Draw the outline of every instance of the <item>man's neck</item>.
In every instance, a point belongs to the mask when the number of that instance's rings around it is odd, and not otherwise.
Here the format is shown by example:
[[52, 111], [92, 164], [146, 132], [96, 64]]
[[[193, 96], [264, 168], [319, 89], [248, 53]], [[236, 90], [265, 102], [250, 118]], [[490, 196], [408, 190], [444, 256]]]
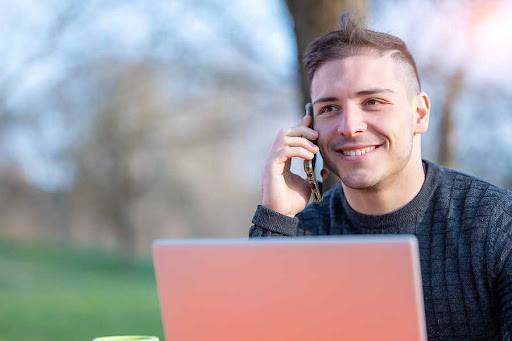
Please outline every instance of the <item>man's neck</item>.
[[372, 215], [380, 215], [393, 212], [403, 207], [413, 200], [415, 196], [419, 193], [425, 180], [425, 174], [421, 159], [418, 161], [409, 160], [414, 163], [411, 164], [399, 174], [395, 174], [389, 182], [378, 189], [370, 189], [362, 190], [350, 188], [342, 184], [346, 199], [351, 207], [356, 211], [363, 214]]

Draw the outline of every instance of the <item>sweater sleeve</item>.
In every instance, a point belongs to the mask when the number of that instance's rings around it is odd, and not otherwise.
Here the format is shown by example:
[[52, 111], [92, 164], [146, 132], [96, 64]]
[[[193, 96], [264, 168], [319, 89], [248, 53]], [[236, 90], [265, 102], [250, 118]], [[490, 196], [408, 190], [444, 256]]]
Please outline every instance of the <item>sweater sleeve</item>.
[[299, 222], [299, 218], [292, 218], [281, 214], [259, 204], [258, 206], [252, 220], [253, 224], [249, 230], [249, 237], [260, 237], [283, 236], [297, 236], [297, 227]]
[[494, 225], [491, 231], [491, 244], [490, 248], [493, 265], [491, 265], [495, 294], [499, 301], [501, 308], [503, 319], [503, 323], [509, 335], [512, 335], [512, 200], [509, 196], [506, 201], [503, 201], [498, 205], [494, 215]]

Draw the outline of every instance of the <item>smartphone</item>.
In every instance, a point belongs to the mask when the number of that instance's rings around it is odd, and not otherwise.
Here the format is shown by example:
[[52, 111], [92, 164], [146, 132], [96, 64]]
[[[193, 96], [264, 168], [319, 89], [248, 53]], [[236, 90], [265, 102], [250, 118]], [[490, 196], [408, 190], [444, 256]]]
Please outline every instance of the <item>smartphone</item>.
[[[304, 160], [304, 168], [311, 190], [313, 197], [315, 202], [323, 202], [323, 195], [322, 190], [323, 180], [321, 175], [321, 171], [323, 168], [323, 160], [320, 152], [317, 152], [312, 160]], [[314, 125], [314, 116], [313, 107], [311, 103], [307, 103], [305, 107], [306, 114], [311, 117], [309, 128], [313, 129]], [[316, 141], [310, 141], [316, 145], [317, 145]]]

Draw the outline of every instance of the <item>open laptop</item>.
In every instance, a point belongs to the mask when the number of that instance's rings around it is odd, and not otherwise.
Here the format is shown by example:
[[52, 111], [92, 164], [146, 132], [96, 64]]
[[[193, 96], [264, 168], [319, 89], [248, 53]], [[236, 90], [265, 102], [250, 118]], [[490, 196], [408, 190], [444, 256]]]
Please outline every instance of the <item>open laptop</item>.
[[413, 236], [357, 236], [241, 239], [181, 240], [156, 240], [153, 245], [153, 254], [162, 318], [166, 340], [178, 341], [199, 340], [248, 341], [274, 340], [278, 341], [347, 340], [426, 340], [426, 330], [417, 239]]

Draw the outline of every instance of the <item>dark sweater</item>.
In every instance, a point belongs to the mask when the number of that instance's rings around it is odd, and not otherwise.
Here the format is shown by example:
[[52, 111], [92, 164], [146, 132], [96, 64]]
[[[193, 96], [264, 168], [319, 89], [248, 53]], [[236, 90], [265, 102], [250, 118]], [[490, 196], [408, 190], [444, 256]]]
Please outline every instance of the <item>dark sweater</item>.
[[322, 203], [309, 205], [295, 218], [288, 217], [259, 205], [249, 232], [250, 237], [358, 234], [413, 234], [418, 238], [420, 253], [422, 278], [428, 336], [430, 340], [508, 340], [512, 330], [512, 193], [482, 180], [438, 165], [424, 160], [426, 179], [418, 195], [405, 206], [392, 213], [374, 216], [358, 213], [350, 207], [339, 184], [327, 193]]

